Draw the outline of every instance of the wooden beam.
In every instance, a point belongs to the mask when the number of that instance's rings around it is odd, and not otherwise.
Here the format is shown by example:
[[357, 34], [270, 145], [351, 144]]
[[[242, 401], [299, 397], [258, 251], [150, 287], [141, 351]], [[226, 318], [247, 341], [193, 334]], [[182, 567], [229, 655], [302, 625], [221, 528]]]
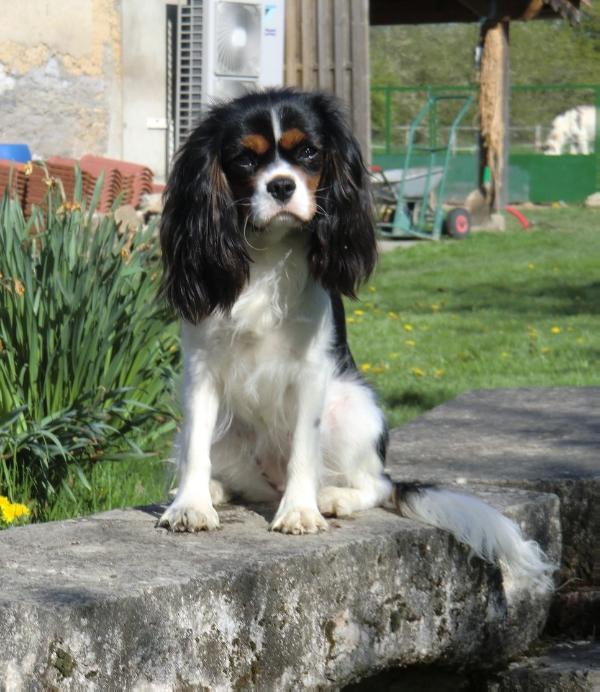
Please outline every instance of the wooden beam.
[[365, 160], [369, 164], [371, 155], [370, 126], [370, 100], [369, 77], [369, 0], [351, 0], [351, 50], [352, 72], [352, 97], [349, 101], [353, 130], [360, 144]]
[[589, 0], [496, 0], [495, 4], [487, 0], [419, 0], [419, 2], [395, 2], [391, 0], [370, 0], [370, 25], [377, 25], [468, 22], [478, 21], [484, 17], [492, 21], [554, 17], [561, 15], [571, 21], [578, 21], [580, 4]]
[[466, 22], [478, 21], [478, 16], [455, 0], [422, 0], [418, 3], [412, 2], [390, 2], [390, 0], [370, 0], [369, 14], [371, 25], [412, 24], [431, 23]]

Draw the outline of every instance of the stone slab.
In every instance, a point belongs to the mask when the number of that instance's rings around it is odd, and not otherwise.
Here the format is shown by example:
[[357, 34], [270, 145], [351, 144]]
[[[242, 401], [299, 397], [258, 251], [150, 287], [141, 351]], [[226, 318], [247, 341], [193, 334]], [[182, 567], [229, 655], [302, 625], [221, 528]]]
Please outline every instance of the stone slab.
[[509, 389], [472, 391], [436, 408], [410, 423], [392, 431], [388, 462], [393, 477], [398, 480], [412, 479], [463, 484], [480, 483], [532, 489], [557, 494], [561, 501], [561, 517], [563, 533], [563, 581], [574, 579], [586, 584], [600, 584], [600, 418], [600, 388], [574, 388]]
[[[162, 507], [115, 511], [82, 519], [12, 529], [0, 532], [0, 688], [8, 690], [183, 689], [263, 689], [334, 688], [393, 666], [434, 663], [451, 666], [490, 665], [522, 652], [539, 633], [546, 618], [548, 598], [505, 592], [498, 570], [469, 555], [468, 550], [445, 533], [402, 518], [391, 511], [377, 509], [346, 520], [335, 520], [327, 534], [316, 536], [286, 536], [266, 531], [273, 508], [226, 507], [221, 510], [222, 530], [198, 534], [171, 534], [154, 526]], [[480, 496], [520, 522], [526, 534], [538, 537], [552, 556], [561, 550], [556, 496], [486, 487]]]
[[519, 692], [523, 691], [540, 692], [598, 692], [600, 688], [600, 641], [572, 641], [560, 643], [550, 647], [542, 654], [513, 663], [509, 669], [498, 676], [499, 680], [488, 685], [488, 692]]

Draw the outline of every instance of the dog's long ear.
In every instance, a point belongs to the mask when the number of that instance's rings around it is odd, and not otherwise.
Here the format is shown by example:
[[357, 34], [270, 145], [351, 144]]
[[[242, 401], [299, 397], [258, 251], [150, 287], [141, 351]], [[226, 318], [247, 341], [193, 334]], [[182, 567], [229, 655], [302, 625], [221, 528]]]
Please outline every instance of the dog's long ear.
[[217, 309], [227, 310], [232, 306], [247, 280], [249, 271], [249, 260], [240, 237], [237, 214], [227, 180], [220, 164], [220, 150], [222, 119], [215, 109], [190, 136], [178, 153], [167, 184], [160, 233], [164, 269], [162, 285], [162, 293], [174, 310], [189, 322], [196, 323]]
[[340, 103], [333, 97], [323, 94], [315, 94], [313, 106], [321, 118], [327, 138], [324, 142], [324, 159], [317, 200], [320, 209], [313, 222], [309, 260], [312, 273], [328, 289], [354, 298], [359, 284], [371, 274], [377, 259], [377, 252], [371, 194], [368, 173], [363, 162], [359, 146], [348, 125]]

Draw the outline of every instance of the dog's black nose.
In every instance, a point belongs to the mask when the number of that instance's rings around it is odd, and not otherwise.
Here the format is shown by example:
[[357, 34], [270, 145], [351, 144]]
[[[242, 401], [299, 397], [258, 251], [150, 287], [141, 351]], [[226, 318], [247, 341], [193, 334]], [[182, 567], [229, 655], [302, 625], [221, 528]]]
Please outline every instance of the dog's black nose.
[[279, 176], [274, 178], [267, 184], [266, 189], [275, 199], [282, 203], [283, 203], [289, 200], [293, 194], [296, 187], [295, 181], [292, 178], [283, 176]]

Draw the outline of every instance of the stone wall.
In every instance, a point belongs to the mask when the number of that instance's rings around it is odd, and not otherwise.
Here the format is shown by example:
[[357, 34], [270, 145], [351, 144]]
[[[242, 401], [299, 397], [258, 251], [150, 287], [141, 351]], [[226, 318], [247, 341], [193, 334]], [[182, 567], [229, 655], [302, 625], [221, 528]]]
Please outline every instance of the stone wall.
[[38, 0], [21, 3], [3, 3], [3, 20], [0, 24], [0, 142], [26, 142], [36, 156], [58, 155], [78, 157], [88, 152], [113, 156], [120, 156], [121, 134], [121, 48], [119, 0], [62, 0], [52, 3]]
[[0, 26], [0, 143], [27, 143], [36, 157], [56, 155], [78, 158], [87, 153], [132, 161], [149, 166], [160, 180], [166, 172], [166, 129], [148, 124], [166, 119], [166, 0], [28, 0], [24, 2], [3, 2]]

